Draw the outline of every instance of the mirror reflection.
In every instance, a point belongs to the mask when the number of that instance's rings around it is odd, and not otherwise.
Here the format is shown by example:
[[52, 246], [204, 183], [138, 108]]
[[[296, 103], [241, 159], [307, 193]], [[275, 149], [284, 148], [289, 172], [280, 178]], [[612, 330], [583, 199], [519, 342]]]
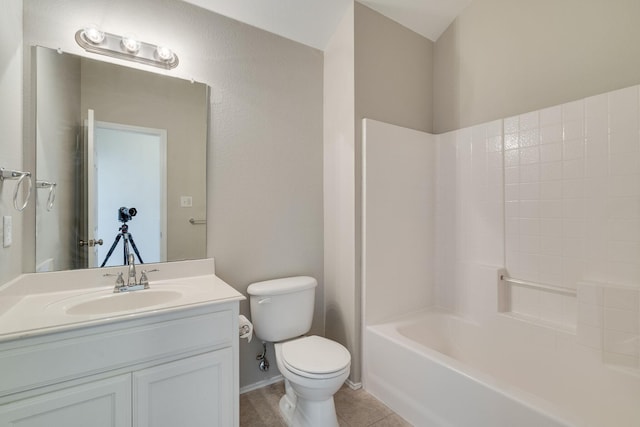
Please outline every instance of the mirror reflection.
[[136, 255], [136, 263], [145, 263], [204, 258], [206, 254], [206, 160], [208, 104], [208, 89], [206, 85], [37, 47], [34, 51], [36, 95], [36, 271], [52, 271], [126, 264], [127, 250]]

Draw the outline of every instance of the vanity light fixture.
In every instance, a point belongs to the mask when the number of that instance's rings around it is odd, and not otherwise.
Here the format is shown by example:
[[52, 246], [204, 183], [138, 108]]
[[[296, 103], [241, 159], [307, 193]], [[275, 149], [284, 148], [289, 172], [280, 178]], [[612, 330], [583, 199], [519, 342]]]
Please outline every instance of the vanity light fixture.
[[178, 57], [172, 50], [165, 46], [159, 46], [139, 41], [133, 34], [127, 34], [121, 36], [101, 31], [97, 26], [91, 25], [77, 31], [75, 35], [76, 42], [86, 51], [154, 66], [166, 69], [174, 69], [178, 64]]
[[137, 54], [140, 49], [140, 43], [137, 39], [135, 35], [129, 34], [125, 34], [122, 38], [121, 42], [122, 46], [126, 51], [131, 54]]
[[157, 46], [155, 53], [157, 58], [162, 61], [165, 62], [169, 62], [173, 60], [175, 56], [175, 55], [172, 50], [165, 46]]
[[105, 33], [101, 31], [98, 27], [92, 24], [92, 25], [85, 27], [83, 31], [85, 38], [91, 43], [95, 45], [102, 43], [105, 37]]

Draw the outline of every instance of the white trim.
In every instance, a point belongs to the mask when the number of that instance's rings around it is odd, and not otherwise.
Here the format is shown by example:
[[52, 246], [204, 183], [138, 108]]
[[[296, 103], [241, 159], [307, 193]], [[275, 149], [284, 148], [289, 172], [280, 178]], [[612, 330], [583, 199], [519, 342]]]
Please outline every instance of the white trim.
[[[274, 377], [261, 381], [245, 386], [240, 388], [240, 394], [242, 394], [268, 386], [284, 380], [283, 375], [279, 375]], [[361, 389], [363, 387], [362, 382], [354, 382], [348, 379], [344, 382], [350, 389], [355, 390]]]
[[242, 394], [255, 390], [262, 388], [269, 385], [274, 384], [285, 379], [282, 375], [279, 375], [274, 377], [254, 383], [240, 388], [240, 394]]
[[361, 389], [363, 386], [362, 382], [354, 382], [349, 379], [348, 378], [345, 382], [345, 383], [350, 389], [355, 390]]

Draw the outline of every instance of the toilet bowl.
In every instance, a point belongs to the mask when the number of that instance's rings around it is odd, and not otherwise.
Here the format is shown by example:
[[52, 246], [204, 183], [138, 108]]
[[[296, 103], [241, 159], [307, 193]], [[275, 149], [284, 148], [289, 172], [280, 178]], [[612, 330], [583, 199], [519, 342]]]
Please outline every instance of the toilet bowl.
[[276, 360], [278, 368], [285, 379], [285, 394], [280, 401], [280, 410], [288, 425], [293, 426], [316, 426], [337, 427], [338, 423], [334, 403], [333, 396], [340, 388], [350, 373], [350, 355], [346, 348], [336, 342], [317, 336], [309, 336], [275, 344]]
[[285, 394], [280, 401], [280, 411], [288, 426], [299, 427], [338, 427], [333, 396], [340, 388], [349, 375], [351, 358], [350, 354], [346, 348], [337, 342], [316, 335], [304, 336], [311, 328], [315, 293], [316, 281], [313, 277], [300, 276], [254, 283], [248, 287], [252, 320], [256, 336], [263, 341], [274, 343], [276, 363], [285, 380]]

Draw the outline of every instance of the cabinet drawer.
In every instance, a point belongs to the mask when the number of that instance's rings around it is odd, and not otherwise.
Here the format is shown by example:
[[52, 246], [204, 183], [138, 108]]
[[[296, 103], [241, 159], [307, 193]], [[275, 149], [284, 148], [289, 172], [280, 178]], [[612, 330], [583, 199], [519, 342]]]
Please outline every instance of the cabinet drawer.
[[123, 322], [100, 328], [100, 333], [87, 334], [91, 329], [84, 330], [81, 334], [53, 334], [42, 340], [29, 341], [30, 344], [0, 351], [0, 396], [6, 395], [79, 377], [94, 374], [167, 357], [181, 353], [230, 346], [234, 336], [232, 310], [214, 312], [168, 320], [161, 316], [154, 322]]

